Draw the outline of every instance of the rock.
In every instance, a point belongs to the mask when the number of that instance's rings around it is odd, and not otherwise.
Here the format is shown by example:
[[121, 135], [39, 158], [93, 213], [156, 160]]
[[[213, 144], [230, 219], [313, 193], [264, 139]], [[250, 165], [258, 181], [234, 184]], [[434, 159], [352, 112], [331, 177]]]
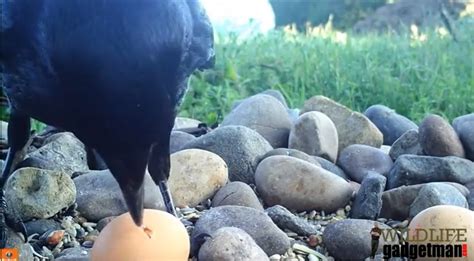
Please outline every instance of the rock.
[[338, 151], [341, 152], [346, 147], [353, 144], [364, 144], [378, 148], [382, 145], [383, 139], [382, 133], [378, 129], [370, 120], [361, 113], [352, 111], [346, 107], [324, 96], [315, 96], [305, 102], [302, 112], [303, 113], [310, 111], [319, 111], [327, 115], [333, 122], [337, 128], [339, 147]]
[[453, 128], [446, 120], [439, 116], [431, 114], [425, 117], [421, 123], [419, 129], [419, 138], [420, 144], [424, 151], [426, 155], [443, 157], [446, 156], [455, 156], [463, 158], [465, 157], [465, 153], [461, 142], [458, 136]]
[[298, 119], [300, 114], [300, 110], [296, 108], [294, 109], [287, 109], [287, 112], [290, 119], [293, 124], [294, 124], [297, 119]]
[[264, 155], [261, 159], [261, 161], [271, 156], [280, 155], [288, 156], [297, 158], [308, 162], [317, 166], [321, 166], [320, 164], [314, 157], [307, 154], [298, 150], [294, 149], [281, 148], [277, 148], [270, 151]]
[[369, 107], [364, 113], [365, 116], [370, 119], [383, 134], [383, 145], [391, 145], [402, 135], [409, 130], [414, 129], [418, 129], [418, 126], [413, 122], [407, 118], [397, 113], [392, 109], [383, 105], [378, 104]]
[[227, 126], [215, 128], [217, 129], [186, 144], [182, 149], [187, 149], [194, 148], [206, 150], [214, 153], [220, 156], [226, 163], [229, 169], [229, 181], [241, 181], [245, 183], [250, 184], [254, 182], [254, 174], [261, 157], [266, 153], [272, 149], [271, 145], [258, 133], [244, 126]]
[[386, 178], [383, 176], [375, 172], [370, 172], [363, 180], [353, 203], [350, 214], [351, 218], [360, 219], [368, 219], [373, 220], [377, 219], [380, 213], [382, 206], [382, 194], [385, 188], [386, 182]]
[[379, 149], [364, 145], [355, 144], [347, 147], [340, 153], [338, 160], [337, 165], [341, 167], [348, 176], [353, 180], [357, 182], [361, 182], [370, 170], [381, 174], [386, 176], [392, 167], [393, 163], [390, 157]]
[[103, 228], [118, 216], [109, 216], [111, 217], [107, 217], [103, 218], [97, 222], [97, 224], [96, 228], [98, 231], [102, 231]]
[[208, 239], [202, 246], [199, 252], [199, 260], [218, 261], [244, 261], [251, 260], [260, 261], [269, 260], [265, 253], [255, 242], [250, 235], [241, 229], [233, 227], [224, 227], [219, 229], [212, 234], [212, 238]]
[[409, 217], [410, 207], [418, 195], [421, 188], [427, 184], [439, 184], [439, 183], [451, 185], [455, 188], [465, 196], [468, 194], [467, 188], [461, 185], [456, 183], [444, 182], [438, 182], [434, 183], [430, 183], [398, 187], [396, 188], [385, 191], [382, 195], [382, 208], [380, 213], [380, 217], [397, 220], [404, 220]]
[[[33, 253], [31, 248], [29, 244], [24, 242], [24, 240], [14, 231], [7, 227], [6, 236], [6, 243], [5, 248], [14, 248], [19, 250], [19, 260], [24, 261], [33, 261]], [[2, 259], [6, 261], [8, 259]], [[2, 258], [4, 257], [3, 255]]]
[[468, 208], [467, 201], [465, 197], [457, 190], [451, 186], [447, 184], [437, 183], [430, 183], [424, 185], [420, 190], [417, 196], [413, 202], [410, 207], [410, 218], [415, 216], [422, 211], [430, 207], [438, 205], [450, 205]]
[[380, 148], [381, 151], [388, 155], [389, 155], [390, 150], [391, 148], [391, 146], [384, 145], [383, 144]]
[[466, 184], [474, 181], [474, 163], [468, 160], [456, 157], [435, 157], [427, 156], [401, 155], [396, 161], [388, 176], [387, 183], [387, 188], [390, 189], [405, 185], [411, 185], [430, 182], [443, 181], [454, 182], [462, 184]]
[[352, 189], [348, 182], [336, 175], [319, 167], [302, 160], [293, 157], [283, 156], [272, 156], [262, 161], [259, 165], [256, 172], [255, 177], [256, 186], [264, 201], [268, 206], [281, 205], [287, 208], [299, 211], [310, 210], [314, 209], [320, 211], [331, 212], [345, 206], [348, 202], [352, 194]]
[[70, 176], [75, 172], [89, 171], [87, 160], [87, 156], [84, 144], [71, 133], [67, 132], [60, 132], [49, 137], [44, 141], [43, 146], [27, 155], [26, 160], [30, 157], [38, 159], [47, 163], [42, 166], [49, 170], [59, 171], [67, 174]]
[[319, 163], [321, 167], [343, 178], [346, 180], [349, 180], [349, 178], [342, 169], [333, 163], [325, 159], [320, 157], [314, 156], [313, 158]]
[[[285, 233], [281, 231], [263, 211], [259, 211], [252, 208], [237, 206], [221, 206], [219, 207], [213, 208], [203, 214], [200, 219], [196, 222], [191, 238], [191, 242], [204, 233], [211, 235], [220, 228], [227, 227], [234, 227], [242, 229], [252, 237], [260, 248], [269, 256], [276, 254], [283, 254], [290, 248], [290, 242]], [[196, 252], [196, 246], [192, 246], [192, 253]]]
[[469, 209], [474, 211], [474, 183], [471, 183], [466, 185], [469, 191], [468, 195], [466, 196], [469, 207]]
[[473, 113], [458, 117], [453, 120], [453, 126], [456, 132], [459, 137], [465, 151], [466, 157], [472, 161], [474, 161], [474, 132], [472, 131], [474, 128], [474, 113]]
[[[80, 176], [74, 179], [77, 191], [77, 197], [76, 202], [78, 205], [77, 210], [89, 221], [96, 222], [103, 218], [111, 216], [118, 216], [128, 211], [119, 185], [108, 169], [103, 171], [90, 171], [92, 172]], [[164, 204], [159, 189], [155, 184], [148, 173], [146, 173], [144, 181], [144, 188], [145, 192], [144, 205], [145, 208], [158, 209], [165, 210]]]
[[48, 231], [54, 230], [60, 230], [62, 229], [60, 223], [52, 219], [37, 219], [39, 220], [28, 221], [30, 222], [25, 222], [25, 226], [27, 231], [28, 236], [29, 236], [36, 233], [37, 234], [41, 235]]
[[27, 221], [36, 218], [48, 218], [53, 216], [64, 208], [68, 207], [74, 203], [76, 196], [76, 189], [72, 180], [68, 175], [63, 172], [37, 169], [33, 168], [22, 168], [15, 171], [9, 178], [5, 187], [5, 194], [8, 205], [14, 209], [23, 221]]
[[288, 106], [285, 98], [282, 93], [279, 90], [269, 89], [262, 92], [260, 93], [262, 94], [269, 95], [275, 98], [286, 108], [288, 108]]
[[193, 207], [206, 200], [212, 198], [217, 191], [228, 182], [228, 171], [227, 166], [223, 159], [214, 153], [198, 149], [188, 149], [172, 154], [170, 158], [171, 166], [170, 176], [168, 180], [169, 187], [175, 206], [180, 207]]
[[361, 186], [361, 184], [353, 181], [349, 181], [350, 186], [351, 184], [351, 188], [353, 191], [353, 197], [357, 195]]
[[337, 158], [338, 148], [338, 136], [336, 128], [334, 124], [328, 116], [320, 112], [315, 111], [311, 111], [303, 114], [297, 119], [291, 129], [289, 137], [289, 148], [300, 150], [310, 155], [319, 156], [329, 160], [335, 162]]
[[279, 228], [283, 230], [287, 229], [300, 235], [305, 236], [315, 235], [319, 234], [318, 228], [312, 224], [300, 217], [296, 216], [284, 207], [279, 205], [274, 206], [266, 209], [265, 211], [267, 214]]
[[394, 142], [390, 149], [389, 154], [392, 159], [395, 160], [400, 156], [405, 154], [418, 155], [423, 155], [423, 150], [419, 142], [419, 134], [417, 130], [412, 129], [403, 134], [401, 137]]
[[264, 210], [260, 202], [252, 188], [248, 185], [242, 182], [236, 182], [231, 182], [226, 185], [219, 190], [215, 195], [212, 201], [212, 207], [215, 207], [227, 205], [231, 205], [244, 206], [254, 208], [258, 210]]
[[187, 143], [196, 139], [196, 137], [188, 133], [180, 131], [172, 131], [170, 137], [170, 152], [171, 154], [181, 150], [181, 147]]
[[176, 117], [173, 129], [174, 130], [186, 128], [193, 128], [198, 127], [199, 124], [201, 124], [201, 122], [197, 120], [189, 118], [183, 117]]
[[7, 141], [8, 139], [8, 123], [4, 121], [0, 121], [0, 140], [4, 140]]
[[[323, 241], [330, 255], [337, 259], [344, 260], [363, 260], [371, 255], [371, 239], [370, 232], [376, 222], [381, 230], [390, 229], [390, 227], [380, 222], [358, 219], [346, 219], [344, 220], [338, 221], [328, 224], [323, 233]], [[382, 235], [379, 240], [379, 247], [377, 253], [380, 253], [384, 244], [394, 244], [398, 242], [394, 241], [385, 241]]]
[[57, 256], [55, 260], [58, 261], [86, 261], [90, 260], [89, 258], [90, 252], [90, 248], [80, 247], [72, 247], [74, 248], [69, 248], [65, 249]]
[[275, 98], [268, 95], [259, 94], [250, 97], [242, 101], [242, 103], [229, 113], [224, 119], [221, 126], [239, 125], [244, 126], [256, 131], [261, 135], [275, 148], [282, 147], [287, 147], [288, 141], [288, 137], [292, 123], [288, 115], [284, 106]]

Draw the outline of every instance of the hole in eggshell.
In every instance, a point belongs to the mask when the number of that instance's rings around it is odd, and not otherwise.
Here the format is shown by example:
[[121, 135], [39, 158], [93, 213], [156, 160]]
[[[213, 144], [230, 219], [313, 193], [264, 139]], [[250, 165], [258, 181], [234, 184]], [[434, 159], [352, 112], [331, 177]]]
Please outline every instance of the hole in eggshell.
[[153, 232], [150, 228], [146, 227], [143, 227], [143, 230], [151, 240], [153, 233]]

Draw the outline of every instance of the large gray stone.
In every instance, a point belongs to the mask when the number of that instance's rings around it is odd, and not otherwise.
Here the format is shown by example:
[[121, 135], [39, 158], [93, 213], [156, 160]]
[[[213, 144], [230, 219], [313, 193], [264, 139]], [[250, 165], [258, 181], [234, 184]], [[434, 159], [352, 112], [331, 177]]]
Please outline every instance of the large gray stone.
[[265, 261], [269, 259], [265, 253], [255, 242], [250, 235], [241, 229], [233, 227], [223, 227], [214, 232], [211, 236], [201, 247], [199, 253], [199, 260], [214, 261]]
[[196, 139], [196, 137], [188, 133], [180, 131], [172, 131], [170, 137], [170, 153], [174, 153], [180, 150], [182, 146], [191, 141]]
[[451, 186], [447, 184], [437, 183], [428, 183], [423, 186], [420, 190], [417, 196], [413, 202], [410, 207], [410, 218], [415, 216], [422, 211], [430, 207], [438, 205], [452, 205], [467, 208], [468, 204], [466, 199], [459, 191], [455, 189]]
[[449, 185], [453, 188], [459, 191], [463, 196], [467, 196], [469, 194], [469, 190], [465, 187], [457, 183], [445, 182], [433, 182], [435, 183], [417, 184], [418, 185], [403, 186], [388, 190], [382, 193], [382, 208], [380, 213], [380, 217], [397, 220], [404, 220], [409, 218], [410, 207], [418, 195], [420, 190], [427, 184], [438, 184], [440, 183]]
[[254, 182], [254, 174], [258, 163], [263, 156], [269, 151], [273, 149], [271, 145], [258, 133], [244, 126], [226, 126], [216, 128], [215, 130], [192, 141], [183, 146], [182, 149], [196, 148], [210, 151], [220, 156], [226, 162], [229, 169], [229, 181], [241, 181], [245, 183], [250, 184]]
[[310, 155], [323, 157], [333, 162], [336, 162], [338, 151], [338, 136], [336, 127], [329, 117], [320, 112], [314, 111], [303, 113], [296, 121], [290, 131], [288, 147], [302, 151]]
[[392, 159], [385, 153], [379, 149], [365, 145], [355, 144], [347, 147], [340, 153], [337, 163], [351, 179], [357, 182], [362, 182], [362, 181], [368, 173], [370, 171], [374, 171], [383, 175], [386, 176], [390, 170], [393, 164]]
[[[290, 242], [285, 233], [280, 230], [264, 212], [251, 208], [239, 206], [222, 206], [213, 208], [203, 214], [200, 219], [196, 222], [191, 238], [192, 242], [201, 235], [204, 234], [212, 235], [217, 230], [224, 227], [235, 227], [243, 230], [250, 235], [260, 248], [262, 248], [268, 256], [285, 253], [290, 248]], [[196, 253], [196, 246], [192, 246], [192, 253]]]
[[466, 157], [472, 161], [474, 161], [474, 113], [469, 114], [458, 117], [453, 120], [453, 126], [460, 139], [466, 154]]
[[75, 202], [76, 196], [76, 188], [70, 176], [60, 171], [43, 170], [32, 168], [22, 168], [15, 171], [8, 180], [5, 186], [5, 196], [8, 204], [11, 208], [15, 209], [17, 213], [22, 220], [27, 221], [36, 218], [50, 218], [63, 209], [69, 207]]
[[[337, 221], [328, 225], [325, 229], [323, 235], [323, 241], [330, 255], [339, 260], [363, 260], [371, 255], [371, 238], [370, 233], [376, 221], [372, 221], [359, 219], [344, 219], [346, 220]], [[377, 253], [380, 253], [384, 244], [393, 244], [397, 243], [397, 240], [390, 240], [385, 241], [383, 237], [380, 237], [379, 245]], [[391, 228], [384, 224], [377, 222], [379, 228], [383, 230], [388, 230]]]
[[375, 172], [370, 172], [364, 179], [352, 205], [350, 216], [357, 219], [366, 219], [375, 220], [379, 216], [382, 206], [382, 194], [385, 188], [386, 182], [386, 178], [382, 175]]
[[391, 145], [401, 136], [407, 131], [413, 129], [418, 129], [418, 126], [413, 122], [407, 118], [397, 113], [392, 109], [383, 105], [378, 104], [369, 107], [363, 114], [370, 119], [377, 127], [382, 133], [384, 141], [383, 145]]
[[[119, 186], [117, 182], [108, 169], [103, 171], [90, 171], [92, 172], [80, 176], [74, 179], [77, 191], [77, 198], [76, 203], [79, 205], [77, 209], [87, 220], [96, 222], [103, 218], [111, 216], [118, 216], [128, 211]], [[145, 198], [144, 199], [144, 207], [147, 208], [165, 210], [164, 204], [158, 186], [156, 186], [149, 174], [146, 173], [144, 181]]]
[[254, 208], [258, 210], [263, 210], [263, 207], [255, 193], [251, 187], [245, 183], [236, 181], [237, 182], [231, 182], [224, 186], [217, 192], [212, 200], [212, 206], [214, 207], [227, 205], [231, 205], [244, 206]]
[[338, 151], [340, 152], [346, 147], [353, 144], [363, 144], [379, 148], [383, 142], [383, 135], [373, 123], [365, 116], [359, 112], [355, 112], [344, 106], [324, 96], [315, 96], [304, 102], [302, 113], [310, 111], [319, 111], [327, 115], [334, 123], [337, 129], [338, 135], [339, 148]]
[[456, 157], [433, 157], [429, 156], [401, 155], [396, 161], [388, 176], [387, 183], [387, 188], [390, 189], [405, 185], [411, 185], [423, 183], [445, 181], [466, 184], [474, 181], [474, 163], [468, 160]]
[[268, 95], [258, 94], [242, 101], [241, 104], [231, 111], [224, 119], [221, 126], [239, 125], [247, 127], [254, 130], [264, 137], [274, 148], [282, 147], [287, 147], [288, 141], [288, 137], [292, 123], [288, 115], [284, 106], [275, 98]]
[[255, 174], [255, 183], [260, 194], [264, 201], [268, 206], [281, 205], [289, 209], [302, 211], [315, 209], [321, 211], [331, 212], [345, 206], [349, 201], [353, 191], [349, 183], [342, 178], [318, 166], [296, 158], [287, 156], [273, 156], [267, 158], [260, 163]]
[[419, 142], [419, 134], [417, 130], [412, 129], [403, 134], [401, 137], [394, 142], [390, 149], [389, 154], [392, 159], [395, 160], [400, 156], [406, 154], [419, 155], [423, 155], [423, 150]]
[[71, 133], [67, 132], [60, 132], [49, 137], [44, 140], [43, 146], [27, 155], [26, 160], [31, 157], [46, 163], [42, 164], [42, 168], [59, 171], [67, 174], [71, 176], [75, 172], [84, 172], [89, 171], [87, 160], [87, 156], [84, 144]]
[[348, 180], [350, 179], [348, 175], [339, 167], [335, 164], [325, 159], [320, 157], [315, 156], [313, 157], [321, 166], [321, 167], [343, 178], [346, 180]]
[[437, 156], [441, 157], [448, 156], [455, 156], [463, 158], [465, 157], [465, 153], [461, 142], [457, 134], [451, 125], [446, 120], [439, 116], [431, 114], [425, 117], [423, 121], [420, 123], [419, 132], [419, 138], [420, 144], [425, 154], [431, 156]]

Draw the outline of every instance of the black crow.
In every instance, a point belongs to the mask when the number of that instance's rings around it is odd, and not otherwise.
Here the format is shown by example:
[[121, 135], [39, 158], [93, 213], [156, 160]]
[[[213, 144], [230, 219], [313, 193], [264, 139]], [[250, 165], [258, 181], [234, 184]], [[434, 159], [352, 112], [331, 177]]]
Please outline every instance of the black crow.
[[[10, 105], [10, 117], [8, 131], [10, 149], [0, 183], [2, 189], [13, 168], [14, 162], [29, 138], [30, 117], [73, 133], [88, 146], [95, 149], [105, 162], [119, 184], [130, 213], [137, 226], [142, 225], [144, 191], [143, 186], [144, 175], [147, 167], [154, 181], [160, 188], [168, 212], [175, 212], [166, 183], [170, 170], [169, 151], [169, 138], [179, 104], [187, 88], [189, 76], [197, 69], [212, 67], [214, 56], [212, 27], [200, 3], [195, 0], [0, 0], [1, 19], [0, 24], [2, 79]], [[6, 202], [1, 189], [2, 203]], [[4, 234], [1, 243], [5, 244]], [[0, 212], [0, 224], [3, 217]], [[5, 212], [5, 205], [0, 211]]]

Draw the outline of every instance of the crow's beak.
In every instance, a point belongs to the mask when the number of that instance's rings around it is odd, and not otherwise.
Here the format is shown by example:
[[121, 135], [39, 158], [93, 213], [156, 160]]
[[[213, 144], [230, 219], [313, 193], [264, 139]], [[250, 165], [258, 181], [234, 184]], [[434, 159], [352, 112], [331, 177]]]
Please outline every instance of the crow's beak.
[[138, 190], [132, 186], [129, 186], [125, 185], [122, 189], [123, 195], [130, 214], [134, 222], [137, 226], [142, 226], [143, 220], [143, 215], [144, 193], [144, 187], [143, 183], [142, 183]]

